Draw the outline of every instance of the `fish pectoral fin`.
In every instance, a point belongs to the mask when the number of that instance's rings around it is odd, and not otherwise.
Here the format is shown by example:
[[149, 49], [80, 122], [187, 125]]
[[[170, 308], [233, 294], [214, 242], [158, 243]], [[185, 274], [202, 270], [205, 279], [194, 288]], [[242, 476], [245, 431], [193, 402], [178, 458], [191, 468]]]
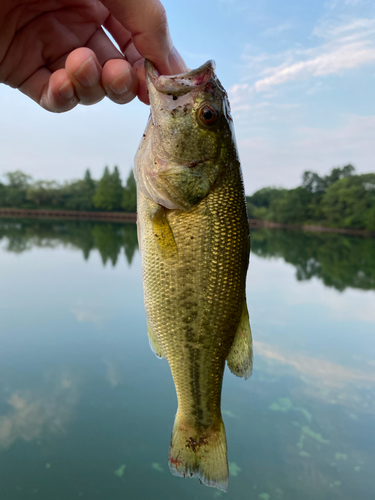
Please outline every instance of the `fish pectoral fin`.
[[152, 226], [153, 235], [156, 241], [157, 248], [161, 255], [161, 257], [166, 259], [176, 257], [177, 255], [177, 246], [170, 226], [166, 216], [165, 208], [161, 206], [157, 205], [158, 207], [151, 212]]
[[150, 346], [152, 350], [159, 359], [163, 358], [162, 350], [150, 326], [148, 324], [147, 326], [147, 330], [149, 341]]
[[237, 376], [247, 379], [252, 374], [253, 356], [252, 337], [247, 306], [246, 303], [246, 298], [244, 300], [241, 317], [239, 325], [231, 348], [227, 358], [227, 364], [231, 372]]

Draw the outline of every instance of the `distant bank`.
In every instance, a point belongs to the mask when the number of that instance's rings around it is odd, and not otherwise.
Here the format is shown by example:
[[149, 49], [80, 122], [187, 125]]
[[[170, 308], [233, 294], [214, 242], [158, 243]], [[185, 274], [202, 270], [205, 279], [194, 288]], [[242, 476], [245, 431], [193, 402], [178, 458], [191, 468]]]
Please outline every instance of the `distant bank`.
[[[20, 209], [0, 208], [0, 217], [19, 218], [38, 218], [53, 219], [76, 220], [89, 220], [115, 222], [136, 222], [137, 217], [137, 213], [113, 212], [77, 211], [63, 210], [33, 209]], [[271, 221], [267, 221], [256, 219], [249, 219], [249, 224], [250, 228], [283, 229], [345, 234], [350, 235], [357, 235], [367, 237], [375, 237], [375, 232], [360, 229], [332, 228], [316, 225], [311, 225], [285, 224]]]

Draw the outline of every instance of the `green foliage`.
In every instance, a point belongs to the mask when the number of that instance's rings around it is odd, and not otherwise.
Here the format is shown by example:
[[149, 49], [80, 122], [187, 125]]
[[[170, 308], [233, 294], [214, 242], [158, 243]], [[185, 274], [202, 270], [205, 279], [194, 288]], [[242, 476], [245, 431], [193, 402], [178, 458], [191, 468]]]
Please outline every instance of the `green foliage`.
[[26, 189], [31, 181], [32, 177], [26, 174], [19, 170], [15, 171], [6, 173], [5, 176], [7, 178], [9, 187], [19, 189]]
[[128, 177], [125, 188], [123, 190], [122, 202], [121, 204], [122, 208], [125, 212], [134, 213], [136, 212], [137, 208], [136, 182], [134, 176], [133, 170], [131, 170]]
[[323, 226], [375, 230], [375, 174], [355, 175], [355, 168], [349, 164], [341, 168], [333, 168], [329, 174], [323, 177], [311, 171], [305, 171], [302, 178], [302, 185], [294, 189], [263, 188], [247, 198], [247, 204], [250, 217], [264, 220], [268, 220], [284, 224], [318, 224]]
[[256, 192], [251, 196], [246, 196], [247, 208], [249, 217], [252, 218], [267, 219], [270, 205], [273, 201], [282, 198], [286, 190], [281, 188], [267, 187], [261, 189]]
[[331, 184], [323, 196], [321, 205], [323, 213], [329, 225], [340, 227], [366, 229], [371, 231], [375, 231], [375, 174], [365, 174], [342, 178]]
[[123, 210], [127, 212], [136, 212], [136, 187], [133, 172], [129, 176], [125, 188], [122, 187], [119, 171], [117, 167], [110, 173], [107, 166], [103, 176], [99, 182], [93, 179], [88, 168], [84, 174], [84, 178], [61, 184], [54, 181], [47, 181], [43, 180], [33, 181], [31, 177], [20, 171], [10, 172], [4, 175], [7, 183], [0, 183], [0, 208], [47, 209], [82, 211], [90, 211], [98, 209], [104, 211]]
[[63, 200], [63, 194], [61, 188], [57, 182], [53, 181], [37, 181], [27, 189], [26, 194], [26, 200], [33, 206], [37, 208], [59, 208], [64, 205]]
[[97, 189], [93, 197], [94, 206], [99, 209], [107, 211], [116, 211], [121, 210], [121, 206], [123, 191], [119, 172], [116, 165], [112, 174], [109, 171], [108, 167], [106, 165], [103, 176], [99, 182]]
[[96, 183], [91, 177], [89, 169], [87, 169], [83, 180], [78, 180], [65, 185], [62, 190], [64, 194], [65, 201], [65, 205], [66, 209], [71, 210], [77, 210], [90, 211], [94, 209], [93, 199], [96, 189]]
[[300, 224], [311, 218], [310, 204], [312, 200], [312, 194], [302, 187], [297, 187], [297, 188], [285, 191], [282, 197], [274, 200], [272, 202], [269, 209], [271, 220], [281, 223]]

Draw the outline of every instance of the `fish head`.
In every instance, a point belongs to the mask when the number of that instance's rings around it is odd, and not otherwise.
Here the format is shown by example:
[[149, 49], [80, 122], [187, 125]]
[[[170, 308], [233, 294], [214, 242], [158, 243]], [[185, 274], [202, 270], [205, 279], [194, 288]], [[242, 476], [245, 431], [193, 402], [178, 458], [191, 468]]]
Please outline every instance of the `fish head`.
[[143, 193], [155, 202], [167, 207], [188, 210], [209, 193], [224, 166], [224, 157], [229, 153], [237, 154], [227, 93], [214, 73], [215, 65], [214, 61], [208, 61], [196, 70], [191, 70], [179, 75], [168, 76], [159, 74], [151, 62], [146, 61], [146, 80], [151, 106], [149, 125], [136, 157], [136, 176], [139, 187]]

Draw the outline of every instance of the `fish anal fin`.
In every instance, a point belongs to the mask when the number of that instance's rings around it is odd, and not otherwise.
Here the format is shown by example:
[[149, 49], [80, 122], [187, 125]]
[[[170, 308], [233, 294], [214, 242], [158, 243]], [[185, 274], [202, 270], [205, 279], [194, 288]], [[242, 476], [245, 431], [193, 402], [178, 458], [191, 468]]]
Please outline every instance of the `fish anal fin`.
[[253, 359], [253, 354], [252, 337], [246, 300], [244, 300], [240, 322], [231, 348], [227, 358], [227, 365], [232, 373], [239, 377], [244, 377], [246, 379], [250, 377], [252, 371]]
[[148, 324], [147, 326], [147, 330], [149, 341], [150, 346], [152, 350], [158, 358], [162, 358], [164, 357], [162, 351], [162, 350], [150, 326]]
[[200, 432], [193, 428], [186, 426], [180, 424], [178, 413], [177, 413], [173, 429], [169, 454], [169, 468], [172, 474], [176, 476], [190, 478], [197, 475], [201, 482], [205, 485], [227, 491], [228, 485], [228, 475], [227, 450], [225, 428], [222, 419], [215, 429], [206, 429]]

